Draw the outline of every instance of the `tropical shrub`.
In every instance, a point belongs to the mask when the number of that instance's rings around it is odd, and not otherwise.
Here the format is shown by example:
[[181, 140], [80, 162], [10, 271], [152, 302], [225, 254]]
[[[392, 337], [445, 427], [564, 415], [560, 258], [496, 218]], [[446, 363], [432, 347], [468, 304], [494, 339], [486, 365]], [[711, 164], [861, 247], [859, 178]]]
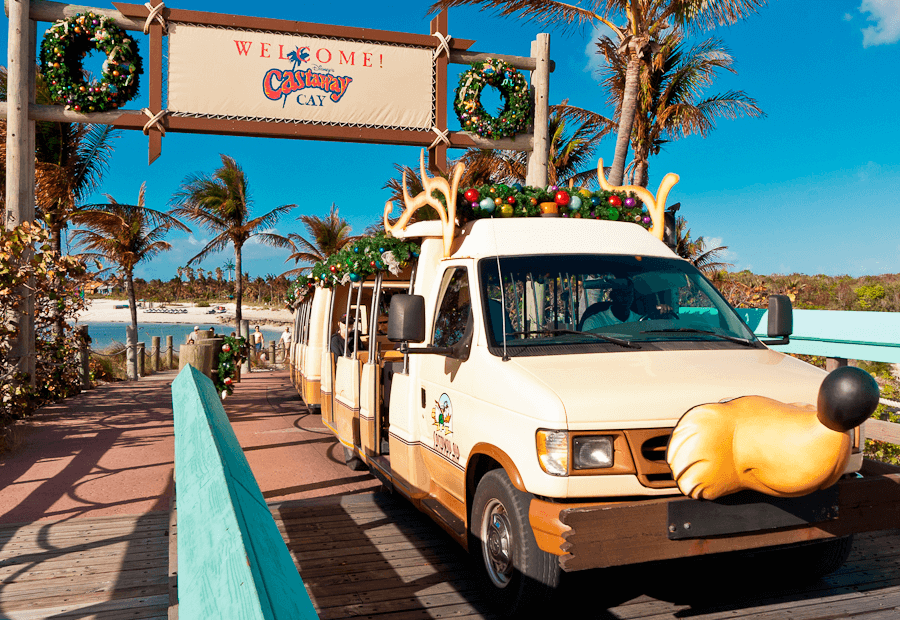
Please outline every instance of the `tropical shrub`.
[[[49, 231], [37, 224], [26, 222], [16, 228], [0, 231], [0, 429], [5, 429], [13, 422], [24, 417], [43, 405], [78, 393], [81, 388], [78, 364], [74, 363], [80, 344], [79, 339], [65, 320], [74, 318], [86, 305], [80, 289], [89, 277], [84, 263], [75, 257], [61, 256], [51, 250]], [[35, 377], [30, 377], [20, 372], [13, 354], [13, 342], [18, 332], [16, 317], [25, 302], [25, 290], [33, 290], [36, 346]], [[64, 320], [61, 333], [56, 318], [61, 315]]]

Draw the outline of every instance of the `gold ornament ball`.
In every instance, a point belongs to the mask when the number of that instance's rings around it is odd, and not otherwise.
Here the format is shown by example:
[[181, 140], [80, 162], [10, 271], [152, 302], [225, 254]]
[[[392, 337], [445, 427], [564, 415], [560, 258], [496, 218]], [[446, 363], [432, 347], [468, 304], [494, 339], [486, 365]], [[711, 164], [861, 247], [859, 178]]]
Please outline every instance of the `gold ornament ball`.
[[503, 204], [503, 200], [500, 198], [498, 197], [494, 199], [494, 202], [496, 206], [500, 206]]

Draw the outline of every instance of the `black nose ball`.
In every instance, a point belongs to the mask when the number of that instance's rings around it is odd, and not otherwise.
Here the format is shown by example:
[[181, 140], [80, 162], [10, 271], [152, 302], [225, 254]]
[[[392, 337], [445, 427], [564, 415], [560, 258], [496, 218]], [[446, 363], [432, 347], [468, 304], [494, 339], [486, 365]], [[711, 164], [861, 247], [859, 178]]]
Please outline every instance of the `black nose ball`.
[[845, 366], [832, 371], [824, 380], [819, 390], [817, 402], [817, 417], [822, 424], [832, 430], [843, 432], [862, 424], [875, 410], [879, 403], [880, 392], [877, 383], [869, 373], [857, 367]]

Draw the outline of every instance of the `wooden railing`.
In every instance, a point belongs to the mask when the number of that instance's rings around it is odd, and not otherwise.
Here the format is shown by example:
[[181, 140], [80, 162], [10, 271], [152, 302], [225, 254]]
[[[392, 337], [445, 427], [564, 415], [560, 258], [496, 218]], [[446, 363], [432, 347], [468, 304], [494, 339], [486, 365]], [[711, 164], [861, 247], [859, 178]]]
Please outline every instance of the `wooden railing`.
[[301, 579], [240, 446], [211, 380], [188, 364], [172, 384], [175, 431], [175, 467], [178, 531], [178, 616], [193, 620], [245, 619], [250, 620], [302, 620], [318, 618]]
[[[821, 356], [827, 357], [829, 369], [846, 364], [848, 360], [862, 360], [893, 363], [900, 363], [900, 313], [814, 310], [793, 309], [794, 329], [788, 345], [772, 345], [773, 349], [786, 353]], [[865, 424], [866, 438], [900, 444], [900, 424], [870, 418]], [[737, 311], [758, 337], [767, 337], [768, 311], [763, 309], [738, 309]], [[898, 408], [900, 403], [881, 398], [881, 403]]]

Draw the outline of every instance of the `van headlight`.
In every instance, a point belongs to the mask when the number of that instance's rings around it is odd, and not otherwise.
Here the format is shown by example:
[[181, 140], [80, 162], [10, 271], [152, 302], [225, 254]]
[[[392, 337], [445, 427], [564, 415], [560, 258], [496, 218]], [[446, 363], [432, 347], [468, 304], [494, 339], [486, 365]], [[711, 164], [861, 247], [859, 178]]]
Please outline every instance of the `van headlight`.
[[541, 467], [548, 474], [559, 476], [564, 476], [568, 474], [568, 454], [569, 448], [568, 435], [567, 431], [545, 430], [537, 430], [536, 436], [537, 454]]
[[614, 454], [614, 437], [605, 435], [596, 436], [577, 436], [573, 438], [573, 469], [579, 470], [586, 469], [608, 468], [613, 466]]

